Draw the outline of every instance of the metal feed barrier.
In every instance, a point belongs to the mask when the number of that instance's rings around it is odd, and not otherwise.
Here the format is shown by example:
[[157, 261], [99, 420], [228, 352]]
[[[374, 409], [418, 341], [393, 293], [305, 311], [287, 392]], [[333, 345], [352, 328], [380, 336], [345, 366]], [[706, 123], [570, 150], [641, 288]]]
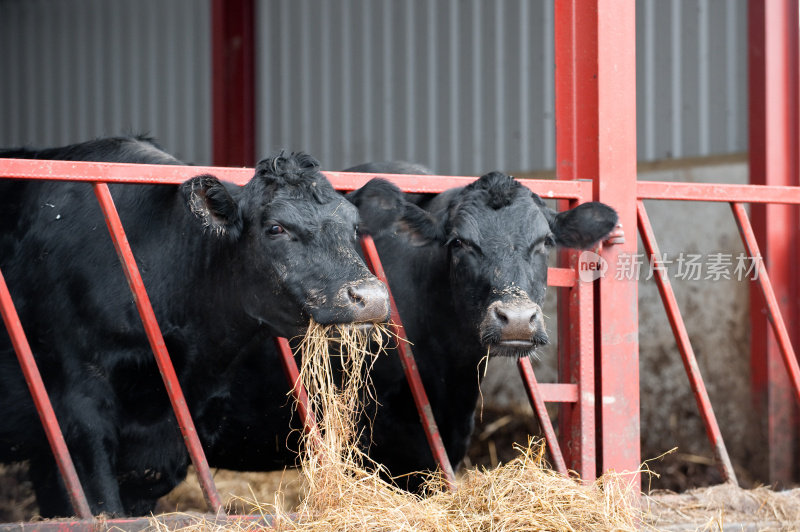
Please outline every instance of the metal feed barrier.
[[[243, 169], [8, 159], [0, 160], [0, 178], [81, 181], [93, 186], [123, 268], [209, 509], [217, 520], [262, 519], [258, 516], [225, 516], [220, 498], [136, 263], [108, 188], [108, 183], [176, 185], [198, 174], [211, 173], [222, 179], [242, 185], [252, 177], [252, 169]], [[578, 281], [576, 268], [549, 268], [549, 285], [564, 289], [569, 297], [572, 336], [563, 342], [576, 349], [572, 365], [561, 370], [567, 382], [556, 384], [537, 384], [528, 358], [519, 360], [519, 368], [535, 411], [544, 430], [556, 470], [566, 475], [568, 466], [588, 481], [595, 477], [594, 426], [593, 319], [591, 285]], [[55, 529], [86, 530], [114, 526], [132, 530], [146, 526], [148, 519], [93, 519], [54, 412], [6, 285], [0, 271], [0, 309], [78, 520], [30, 523], [23, 526], [26, 531]], [[401, 359], [431, 450], [449, 485], [454, 486], [453, 470], [445, 451], [408, 343], [400, 342]], [[376, 175], [389, 179], [406, 192], [435, 193], [472, 182], [475, 178], [368, 174], [326, 172], [336, 189], [346, 192], [357, 188]], [[562, 199], [576, 205], [589, 198], [591, 183], [582, 181], [530, 181], [523, 182], [544, 197]], [[293, 387], [302, 418], [308, 430], [314, 430], [314, 415], [308, 411], [306, 394], [297, 384], [298, 370], [287, 341], [279, 337], [277, 341], [288, 380]], [[545, 401], [563, 403], [570, 416], [562, 423], [560, 444], [544, 407]], [[366, 236], [361, 242], [370, 268], [385, 283], [386, 278], [373, 242]], [[401, 319], [392, 299], [395, 333], [403, 335]], [[0, 530], [19, 530], [22, 524], [5, 524]], [[562, 448], [570, 450], [565, 460]]]
[[[758, 236], [771, 275], [760, 265], [756, 296], [751, 298], [753, 385], [754, 391], [769, 397], [764, 409], [770, 450], [770, 474], [791, 478], [797, 426], [780, 424], [800, 397], [797, 364], [786, 323], [793, 324], [800, 312], [792, 302], [784, 320], [778, 302], [800, 300], [786, 256], [795, 258], [797, 207], [800, 202], [798, 69], [798, 6], [795, 0], [748, 0], [749, 100], [751, 186], [636, 182], [636, 118], [635, 3], [609, 0], [556, 0], [554, 14], [556, 161], [557, 181], [531, 181], [526, 183], [541, 195], [575, 203], [594, 199], [615, 207], [625, 228], [638, 226], [648, 251], [659, 264], [659, 253], [642, 200], [729, 201], [749, 254], [759, 260]], [[559, 384], [537, 384], [525, 360], [520, 368], [559, 470], [570, 467], [587, 480], [608, 469], [636, 471], [640, 463], [639, 440], [638, 320], [636, 284], [606, 278], [593, 285], [577, 282], [575, 253], [564, 257], [563, 267], [549, 270], [549, 283], [559, 288]], [[95, 520], [90, 515], [68, 453], [5, 284], [0, 281], [0, 307], [80, 520], [0, 526], [0, 530], [93, 530], [111, 525], [135, 531], [149, 525], [146, 519]], [[152, 166], [0, 160], [0, 177], [79, 180], [93, 183], [99, 198], [112, 213], [106, 182], [177, 184], [198, 173], [212, 172], [222, 179], [242, 184], [253, 175], [249, 169]], [[656, 279], [721, 472], [727, 480], [735, 477], [668, 280], [656, 270]], [[221, 504], [178, 386], [170, 397], [186, 439], [210, 508], [217, 511]], [[396, 176], [391, 179], [407, 192], [436, 192], [468, 182], [469, 178], [432, 178], [428, 176]], [[333, 185], [344, 192], [361, 186], [368, 177], [328, 172]], [[544, 401], [561, 402], [558, 446], [544, 411]], [[636, 240], [629, 237], [627, 243], [605, 249], [600, 256], [612, 263], [621, 253], [636, 254]], [[108, 223], [125, 266], [127, 244], [120, 226]], [[127, 276], [134, 293], [146, 296], [131, 256]], [[164, 349], [162, 374], [168, 387], [177, 383]], [[163, 342], [152, 319], [154, 351], [159, 358]], [[139, 305], [146, 326], [153, 311], [145, 301]], [[742, 206], [753, 203], [753, 228]], [[224, 132], [234, 145], [246, 145]], [[424, 396], [414, 397], [422, 407], [424, 416]], [[761, 297], [769, 322], [760, 311]], [[436, 441], [435, 430], [429, 431], [429, 441]], [[563, 468], [557, 455], [564, 452]], [[776, 253], [789, 247], [789, 255]], [[447, 459], [438, 453], [440, 465]]]
[[766, 311], [796, 400], [800, 405], [800, 369], [774, 289], [765, 265], [748, 214], [742, 203], [759, 204], [800, 204], [800, 187], [682, 183], [638, 182], [637, 187], [637, 203], [638, 225], [647, 256], [651, 257], [653, 272], [697, 405], [722, 478], [727, 482], [737, 483], [737, 479], [708, 396], [671, 283], [667, 274], [643, 200], [671, 200], [729, 202], [743, 242], [755, 269], [753, 279], [758, 285], [766, 303]]

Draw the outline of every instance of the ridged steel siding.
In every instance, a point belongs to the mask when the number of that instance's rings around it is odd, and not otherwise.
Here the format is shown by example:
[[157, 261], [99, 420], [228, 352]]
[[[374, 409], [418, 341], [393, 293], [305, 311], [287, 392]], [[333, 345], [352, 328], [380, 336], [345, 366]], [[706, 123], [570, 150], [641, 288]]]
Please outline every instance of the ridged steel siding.
[[0, 146], [51, 146], [80, 141], [99, 136], [129, 133], [148, 133], [156, 137], [168, 151], [187, 161], [203, 164], [211, 163], [211, 115], [210, 6], [207, 0], [0, 0]]
[[[548, 0], [260, 0], [257, 5], [257, 145], [259, 156], [281, 149], [309, 151], [321, 159], [326, 168], [337, 169], [369, 160], [406, 159], [426, 164], [441, 173], [476, 174], [490, 169], [531, 170], [554, 168], [553, 3]], [[180, 157], [201, 164], [211, 163], [210, 0], [0, 0], [0, 145], [56, 145], [107, 134], [149, 132]], [[746, 0], [637, 0], [637, 106], [638, 150], [640, 161], [741, 152], [747, 149]]]
[[[339, 168], [369, 160], [404, 159], [424, 163], [443, 173], [472, 174], [495, 168], [525, 170], [554, 168], [553, 3], [549, 1], [367, 0], [261, 0], [258, 6], [258, 142], [261, 153], [279, 148], [308, 150], [320, 157], [326, 167]], [[746, 94], [746, 0], [637, 0], [638, 153], [641, 160], [733, 153], [747, 150]]]
[[443, 173], [473, 173], [492, 168], [537, 168], [554, 166], [553, 2], [508, 1], [338, 0], [264, 0], [258, 3], [257, 28], [258, 128], [257, 145], [262, 153], [279, 148], [308, 150], [318, 156], [328, 168], [341, 168], [369, 160], [406, 159], [421, 162]]
[[745, 0], [637, 0], [637, 105], [638, 155], [640, 160], [648, 160], [712, 155], [747, 151], [747, 4]]

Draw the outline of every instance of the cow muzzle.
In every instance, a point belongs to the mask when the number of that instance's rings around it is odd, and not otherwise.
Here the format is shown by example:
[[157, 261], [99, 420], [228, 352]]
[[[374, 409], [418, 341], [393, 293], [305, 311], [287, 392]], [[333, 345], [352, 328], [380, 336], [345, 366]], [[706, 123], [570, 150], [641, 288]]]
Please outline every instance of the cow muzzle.
[[495, 301], [488, 308], [480, 327], [481, 343], [490, 348], [490, 354], [510, 356], [521, 356], [529, 353], [539, 346], [547, 344], [548, 338], [545, 329], [541, 307], [527, 298], [518, 298], [508, 301]]
[[353, 314], [353, 322], [384, 322], [388, 320], [389, 316], [389, 297], [387, 288], [383, 283], [376, 279], [371, 279], [347, 286], [342, 289], [346, 295], [348, 307]]
[[312, 310], [311, 314], [318, 323], [325, 324], [368, 324], [386, 322], [389, 318], [389, 296], [385, 285], [376, 278], [371, 278], [348, 283], [341, 287], [334, 296], [330, 305], [324, 305]]

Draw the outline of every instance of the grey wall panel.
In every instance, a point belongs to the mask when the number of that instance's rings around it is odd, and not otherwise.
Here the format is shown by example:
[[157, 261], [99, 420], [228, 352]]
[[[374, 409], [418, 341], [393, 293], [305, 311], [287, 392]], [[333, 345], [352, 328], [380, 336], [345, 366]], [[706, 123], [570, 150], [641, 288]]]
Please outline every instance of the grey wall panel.
[[637, 0], [637, 135], [639, 160], [651, 160], [743, 152], [747, 150], [747, 37], [746, 4], [745, 0]]
[[210, 6], [208, 0], [0, 0], [0, 73], [0, 146], [50, 146], [80, 141], [99, 136], [129, 133], [148, 133], [156, 137], [167, 150], [188, 161], [209, 164], [211, 156]]
[[[368, 160], [407, 159], [427, 164], [439, 172], [476, 174], [494, 168], [532, 170], [555, 167], [553, 3], [548, 1], [414, 0], [261, 0], [258, 4], [258, 149], [264, 154], [281, 148], [307, 150], [318, 156], [327, 168], [339, 168]], [[746, 151], [746, 0], [637, 0], [637, 119], [639, 160], [653, 160]]]
[[[491, 169], [534, 170], [555, 167], [553, 2], [540, 0], [260, 0], [257, 5], [257, 148], [261, 156], [279, 149], [306, 150], [318, 156], [327, 168], [339, 168], [369, 160], [405, 158], [427, 164], [442, 173], [475, 174]], [[0, 145], [52, 145], [123, 132], [149, 132], [180, 157], [198, 163], [211, 162], [210, 0], [0, 0]], [[637, 0], [637, 119], [639, 160], [688, 157], [747, 151], [746, 0]]]
[[362, 0], [264, 0], [258, 3], [257, 77], [258, 81], [258, 148], [261, 155], [280, 149], [309, 151], [321, 159], [326, 168], [340, 168], [369, 160], [408, 159], [426, 164], [440, 172], [473, 174], [496, 168], [519, 169], [551, 167], [554, 162], [552, 6], [550, 2], [455, 0], [428, 1]]

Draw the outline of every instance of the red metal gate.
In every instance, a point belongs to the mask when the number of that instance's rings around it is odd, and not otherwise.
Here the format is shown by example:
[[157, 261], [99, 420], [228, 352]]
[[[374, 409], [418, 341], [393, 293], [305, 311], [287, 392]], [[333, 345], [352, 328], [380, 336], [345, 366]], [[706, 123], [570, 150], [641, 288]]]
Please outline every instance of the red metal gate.
[[[616, 0], [555, 0], [557, 161], [558, 182], [532, 181], [527, 184], [541, 195], [574, 203], [594, 199], [615, 206], [626, 229], [638, 225], [648, 251], [658, 258], [658, 250], [642, 199], [729, 202], [750, 256], [760, 258], [756, 237], [762, 242], [772, 278], [760, 263], [758, 291], [770, 318], [769, 323], [754, 310], [762, 302], [753, 297], [753, 346], [754, 390], [767, 398], [770, 445], [777, 447], [778, 457], [770, 461], [772, 473], [779, 473], [790, 445], [776, 424], [785, 403], [800, 397], [797, 362], [779, 306], [781, 299], [796, 299], [797, 286], [786, 263], [786, 237], [767, 230], [767, 225], [796, 229], [797, 215], [776, 205], [759, 211], [758, 204], [799, 205], [800, 193], [797, 184], [798, 123], [797, 4], [791, 0], [769, 2], [750, 0], [750, 91], [751, 165], [753, 182], [768, 186], [747, 186], [636, 182], [635, 111], [635, 2]], [[574, 255], [563, 258], [567, 266], [550, 270], [549, 282], [562, 290], [560, 307], [561, 383], [537, 385], [524, 360], [520, 368], [536, 411], [542, 414], [544, 401], [563, 402], [560, 437], [567, 464], [587, 479], [595, 476], [595, 468], [635, 471], [640, 464], [637, 297], [636, 284], [606, 277], [593, 286], [577, 282]], [[9, 160], [0, 162], [0, 176], [36, 179], [66, 179], [93, 182], [100, 201], [105, 203], [110, 227], [123, 262], [130, 253], [107, 196], [106, 182], [176, 184], [198, 173], [212, 172], [222, 179], [242, 184], [253, 174], [247, 169], [149, 166]], [[4, 283], [0, 283], [0, 301], [7, 326], [25, 370], [77, 511], [86, 530], [93, 526], [50, 408]], [[735, 478], [667, 278], [655, 273], [707, 431], [725, 479]], [[220, 505], [179, 391], [170, 396], [187, 440], [195, 439], [190, 449], [212, 510]], [[406, 192], [433, 192], [466, 183], [468, 178], [433, 179], [429, 176], [396, 176], [391, 179]], [[166, 382], [175, 377], [169, 363], [153, 319], [151, 340]], [[343, 191], [363, 185], [365, 176], [327, 173], [334, 185]], [[602, 257], [612, 264], [621, 253], [636, 253], [635, 238], [603, 250]], [[125, 272], [134, 291], [143, 289], [134, 265]], [[541, 417], [552, 450], [557, 449], [546, 416]], [[750, 224], [742, 203], [753, 204], [755, 230]], [[146, 324], [152, 312], [144, 297], [139, 307]], [[134, 529], [134, 522], [121, 520], [114, 523]], [[772, 326], [774, 341], [769, 340], [766, 326]], [[598, 438], [595, 456], [595, 416]]]

